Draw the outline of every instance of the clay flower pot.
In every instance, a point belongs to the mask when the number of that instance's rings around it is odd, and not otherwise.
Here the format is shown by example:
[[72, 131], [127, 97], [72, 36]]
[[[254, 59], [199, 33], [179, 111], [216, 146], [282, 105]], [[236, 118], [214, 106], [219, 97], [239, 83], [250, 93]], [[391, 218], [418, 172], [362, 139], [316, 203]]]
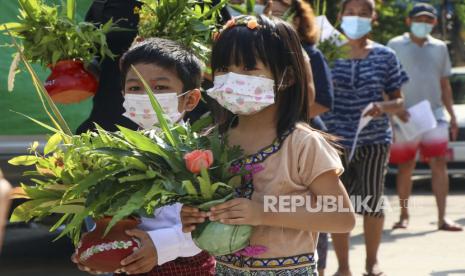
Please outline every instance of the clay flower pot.
[[55, 102], [64, 104], [77, 103], [95, 95], [98, 87], [98, 81], [92, 74], [85, 70], [82, 62], [78, 60], [64, 60], [59, 62], [54, 66], [50, 66], [51, 72], [44, 85], [44, 86], [51, 97]]
[[80, 263], [96, 271], [107, 272], [113, 272], [121, 268], [120, 262], [140, 247], [140, 241], [125, 234], [126, 230], [134, 229], [140, 222], [134, 218], [130, 218], [119, 221], [109, 232], [104, 238], [103, 235], [107, 226], [111, 220], [111, 217], [106, 217], [97, 221], [96, 222], [96, 226], [94, 230], [83, 236], [77, 247], [77, 256]]

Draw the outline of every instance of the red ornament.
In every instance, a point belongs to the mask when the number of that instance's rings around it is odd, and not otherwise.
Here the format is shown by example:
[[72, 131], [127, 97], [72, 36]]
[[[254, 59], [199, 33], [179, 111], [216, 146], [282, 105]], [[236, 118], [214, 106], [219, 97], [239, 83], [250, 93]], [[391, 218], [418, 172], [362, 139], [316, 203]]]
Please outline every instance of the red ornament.
[[85, 266], [95, 271], [108, 272], [113, 272], [121, 268], [120, 262], [131, 254], [140, 247], [140, 242], [135, 238], [126, 235], [125, 231], [133, 229], [139, 224], [139, 221], [133, 218], [125, 219], [118, 222], [109, 232], [104, 238], [103, 235], [107, 226], [111, 220], [111, 217], [106, 217], [96, 222], [96, 228], [91, 232], [83, 236], [77, 247], [77, 253], [78, 261]]
[[46, 81], [44, 86], [51, 97], [55, 102], [64, 104], [77, 103], [95, 95], [98, 87], [98, 81], [92, 74], [85, 70], [82, 62], [78, 60], [64, 60], [59, 62], [54, 66], [50, 66], [52, 72]]

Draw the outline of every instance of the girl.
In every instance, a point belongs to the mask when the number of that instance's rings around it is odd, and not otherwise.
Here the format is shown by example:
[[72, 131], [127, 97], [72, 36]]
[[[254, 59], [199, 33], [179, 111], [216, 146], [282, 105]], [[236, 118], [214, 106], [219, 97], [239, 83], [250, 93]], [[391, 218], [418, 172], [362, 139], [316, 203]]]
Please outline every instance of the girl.
[[[203, 222], [206, 218], [228, 224], [253, 225], [254, 229], [250, 241], [250, 246], [259, 246], [266, 251], [253, 256], [229, 255], [217, 257], [217, 275], [306, 275], [316, 275], [314, 254], [318, 232], [349, 232], [355, 223], [349, 199], [339, 179], [343, 169], [337, 152], [323, 136], [308, 126], [310, 93], [308, 84], [311, 80], [299, 39], [292, 26], [279, 19], [263, 17], [241, 16], [228, 22], [214, 45], [212, 55], [212, 69], [214, 73], [214, 87], [207, 93], [222, 106], [223, 116], [218, 116], [218, 123], [227, 135], [230, 144], [240, 146], [247, 156], [236, 165], [253, 167], [253, 177], [237, 190], [237, 198], [214, 207], [206, 214], [195, 208], [184, 206], [181, 213], [184, 231], [189, 232], [195, 229], [195, 224]], [[293, 212], [269, 212], [275, 208], [263, 208], [272, 201], [281, 201], [286, 197], [295, 200], [310, 195], [325, 195], [337, 197], [347, 212], [309, 212], [308, 208], [292, 206]], [[280, 208], [278, 204], [272, 207]]]
[[[366, 264], [367, 275], [384, 275], [378, 267], [377, 253], [381, 240], [384, 218], [382, 207], [384, 180], [392, 135], [388, 115], [397, 114], [402, 120], [406, 121], [408, 115], [403, 106], [403, 101], [400, 88], [408, 79], [393, 51], [386, 47], [371, 41], [368, 37], [372, 27], [372, 22], [375, 18], [375, 4], [373, 0], [345, 0], [342, 4], [342, 10], [340, 14], [342, 21], [341, 27], [347, 37], [350, 48], [350, 57], [346, 59], [336, 60], [332, 71], [335, 97], [334, 110], [323, 117], [329, 132], [337, 135], [343, 138], [342, 143], [345, 148], [344, 166], [345, 170], [342, 180], [351, 196], [357, 196], [361, 201], [368, 200], [366, 204], [355, 210], [364, 216], [364, 230], [367, 251]], [[348, 253], [349, 247], [349, 234], [333, 234], [333, 241], [339, 264], [338, 275], [351, 275], [349, 267]], [[373, 120], [360, 132], [352, 159], [348, 158], [353, 147], [359, 122], [362, 116], [372, 116]], [[367, 108], [366, 113], [361, 113]], [[371, 108], [367, 107], [370, 103]]]

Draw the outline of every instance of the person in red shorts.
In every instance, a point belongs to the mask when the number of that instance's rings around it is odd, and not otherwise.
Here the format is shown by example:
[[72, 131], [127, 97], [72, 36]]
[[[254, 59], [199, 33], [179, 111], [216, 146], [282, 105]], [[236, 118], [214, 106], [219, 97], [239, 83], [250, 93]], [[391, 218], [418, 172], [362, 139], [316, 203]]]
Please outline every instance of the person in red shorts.
[[[461, 226], [445, 218], [446, 202], [449, 186], [446, 155], [448, 150], [449, 132], [449, 125], [452, 139], [456, 139], [458, 131], [457, 123], [453, 108], [452, 90], [448, 79], [451, 74], [451, 64], [447, 47], [443, 41], [433, 38], [430, 34], [437, 22], [437, 11], [433, 6], [423, 3], [417, 3], [410, 12], [406, 22], [410, 29], [410, 32], [392, 39], [388, 44], [396, 53], [410, 80], [403, 88], [406, 107], [410, 107], [426, 99], [430, 103], [438, 123], [436, 128], [431, 130], [412, 141], [404, 138], [394, 124], [395, 142], [391, 149], [391, 155], [390, 162], [399, 165], [399, 172], [397, 176], [397, 190], [401, 205], [401, 212], [400, 219], [393, 228], [406, 228], [409, 220], [408, 203], [412, 187], [412, 173], [416, 164], [416, 155], [419, 150], [421, 160], [429, 163], [432, 173], [432, 186], [436, 199], [438, 210], [438, 230], [461, 231]], [[444, 111], [449, 112], [450, 119], [449, 124]]]

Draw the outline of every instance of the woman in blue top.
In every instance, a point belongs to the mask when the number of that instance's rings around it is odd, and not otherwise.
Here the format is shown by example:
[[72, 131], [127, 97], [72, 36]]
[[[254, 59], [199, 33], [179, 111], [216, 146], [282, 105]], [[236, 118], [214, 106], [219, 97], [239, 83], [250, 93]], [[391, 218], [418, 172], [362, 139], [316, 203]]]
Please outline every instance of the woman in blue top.
[[[335, 99], [333, 111], [326, 114], [323, 118], [330, 133], [341, 137], [341, 142], [345, 149], [343, 160], [345, 172], [341, 178], [355, 205], [356, 212], [364, 216], [364, 231], [367, 255], [366, 260], [366, 275], [383, 275], [378, 266], [377, 253], [381, 240], [384, 218], [383, 209], [383, 195], [384, 179], [392, 136], [388, 115], [396, 115], [405, 121], [409, 118], [404, 108], [400, 87], [409, 80], [394, 52], [388, 48], [372, 41], [368, 38], [375, 15], [375, 4], [373, 0], [343, 0], [342, 5], [342, 10], [340, 14], [342, 21], [341, 27], [347, 38], [350, 47], [349, 58], [336, 60], [332, 69]], [[336, 234], [332, 237], [339, 264], [338, 275], [351, 275], [348, 256], [349, 248], [349, 234]], [[353, 146], [359, 122], [362, 117], [373, 116], [372, 120], [359, 134], [352, 159], [348, 159]], [[363, 115], [362, 112], [369, 104], [373, 105]]]

